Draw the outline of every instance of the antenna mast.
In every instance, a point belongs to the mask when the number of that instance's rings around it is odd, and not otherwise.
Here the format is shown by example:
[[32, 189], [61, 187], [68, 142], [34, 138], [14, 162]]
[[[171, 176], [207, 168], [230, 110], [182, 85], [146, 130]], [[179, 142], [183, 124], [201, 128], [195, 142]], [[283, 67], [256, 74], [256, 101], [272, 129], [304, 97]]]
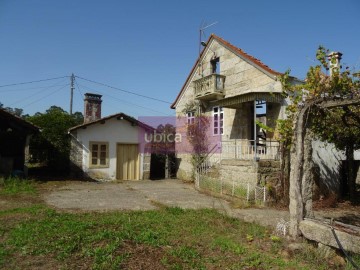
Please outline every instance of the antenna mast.
[[75, 77], [73, 73], [72, 74], [70, 78], [71, 82], [71, 86], [70, 88], [71, 92], [70, 99], [70, 115], [72, 115], [73, 107], [73, 99], [74, 85]]
[[[206, 24], [203, 20], [199, 29], [199, 59], [200, 61], [201, 48], [202, 44], [201, 40], [203, 33], [204, 35], [204, 30], [218, 23], [217, 21], [207, 25], [203, 25]], [[201, 65], [201, 63], [199, 63], [199, 68]], [[199, 70], [199, 75], [200, 73], [200, 68]]]

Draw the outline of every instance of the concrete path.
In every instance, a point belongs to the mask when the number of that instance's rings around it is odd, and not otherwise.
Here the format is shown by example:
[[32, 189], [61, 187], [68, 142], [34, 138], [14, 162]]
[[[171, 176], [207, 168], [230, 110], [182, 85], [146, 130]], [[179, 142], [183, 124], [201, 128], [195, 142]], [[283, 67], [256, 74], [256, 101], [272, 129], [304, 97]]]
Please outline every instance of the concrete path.
[[143, 181], [131, 181], [116, 183], [76, 182], [71, 182], [52, 191], [44, 194], [44, 199], [46, 203], [57, 208], [69, 210], [101, 211], [118, 210], [147, 210], [156, 209], [161, 205], [191, 209], [210, 208], [216, 209], [223, 213], [235, 218], [239, 218], [248, 222], [255, 222], [265, 226], [270, 226], [274, 228], [281, 219], [289, 220], [288, 212], [269, 209], [233, 209], [226, 200], [213, 197], [196, 191], [192, 184], [184, 184], [180, 180], [168, 179], [169, 180]]

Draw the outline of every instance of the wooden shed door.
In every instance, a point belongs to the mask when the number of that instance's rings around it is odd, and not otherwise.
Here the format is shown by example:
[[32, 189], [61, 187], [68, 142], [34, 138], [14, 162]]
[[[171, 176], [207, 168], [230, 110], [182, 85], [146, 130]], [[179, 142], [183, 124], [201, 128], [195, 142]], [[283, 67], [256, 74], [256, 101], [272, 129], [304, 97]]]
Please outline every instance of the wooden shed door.
[[117, 179], [120, 180], [138, 180], [139, 178], [139, 156], [138, 145], [136, 144], [118, 144], [117, 147]]

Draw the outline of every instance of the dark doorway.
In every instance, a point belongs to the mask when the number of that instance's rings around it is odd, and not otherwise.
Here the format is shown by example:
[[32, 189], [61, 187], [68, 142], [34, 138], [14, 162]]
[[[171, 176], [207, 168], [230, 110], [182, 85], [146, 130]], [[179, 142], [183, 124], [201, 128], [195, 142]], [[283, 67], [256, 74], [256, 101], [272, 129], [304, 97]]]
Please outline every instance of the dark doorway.
[[[151, 154], [150, 175], [150, 179], [152, 180], [165, 179], [166, 177], [166, 161], [167, 157], [166, 154]], [[168, 177], [170, 178], [174, 178], [176, 177], [177, 165], [175, 154], [171, 153], [172, 154], [168, 154]]]

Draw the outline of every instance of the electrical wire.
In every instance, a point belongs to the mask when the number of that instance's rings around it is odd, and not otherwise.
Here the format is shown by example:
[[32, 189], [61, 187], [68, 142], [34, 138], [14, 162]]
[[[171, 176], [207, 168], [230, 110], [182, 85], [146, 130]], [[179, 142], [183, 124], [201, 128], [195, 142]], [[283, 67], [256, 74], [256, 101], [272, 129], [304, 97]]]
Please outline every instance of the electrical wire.
[[65, 86], [63, 86], [59, 88], [47, 95], [32, 102], [28, 104], [27, 104], [21, 108], [24, 108], [33, 104], [46, 98], [50, 96], [63, 89]]
[[154, 110], [153, 109], [143, 106], [130, 102], [126, 101], [110, 95], [106, 93], [107, 94], [100, 93], [102, 92], [95, 91], [92, 89], [86, 86], [80, 84], [81, 86], [90, 90], [93, 92], [106, 96], [121, 102], [126, 103], [130, 105], [142, 108], [153, 112], [162, 114], [168, 116], [173, 116], [156, 110]]
[[0, 85], [0, 88], [5, 87], [20, 85], [35, 83], [40, 82], [53, 80], [58, 79], [64, 78], [68, 78], [70, 76], [61, 76], [63, 77], [59, 77], [46, 79], [39, 80], [26, 82], [15, 83], [6, 85]]
[[29, 88], [17, 89], [12, 89], [0, 90], [0, 93], [9, 92], [25, 91], [36, 89], [43, 89], [55, 87], [60, 85], [56, 84], [54, 85], [49, 86], [33, 87]]
[[81, 99], [84, 97], [84, 96], [81, 90], [80, 89], [80, 88], [76, 80], [74, 80], [77, 87], [76, 89], [77, 89], [80, 95]]
[[[16, 101], [9, 105], [10, 107], [14, 105], [14, 104], [21, 103], [21, 102], [30, 98], [40, 93], [44, 92], [44, 90], [42, 89], [36, 92], [31, 95]], [[59, 86], [59, 83], [57, 83], [53, 85], [47, 88]], [[69, 86], [69, 82], [68, 84], [62, 85], [63, 87], [68, 86]]]
[[169, 104], [171, 104], [172, 103], [164, 100], [163, 100], [151, 97], [137, 93], [130, 91], [122, 89], [115, 87], [99, 82], [98, 82], [91, 80], [78, 76], [75, 75], [75, 77], [76, 77], [83, 80], [94, 83], [95, 84], [101, 85], [106, 87], [120, 91], [130, 94], [138, 96], [149, 99], [164, 103]]

